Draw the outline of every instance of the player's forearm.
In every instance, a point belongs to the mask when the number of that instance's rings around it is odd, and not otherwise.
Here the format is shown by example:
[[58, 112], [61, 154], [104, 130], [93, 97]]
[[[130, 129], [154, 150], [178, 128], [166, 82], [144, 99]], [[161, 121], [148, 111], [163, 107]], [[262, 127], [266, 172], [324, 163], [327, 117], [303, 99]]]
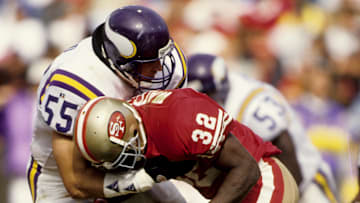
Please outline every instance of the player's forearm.
[[299, 186], [303, 179], [299, 163], [297, 157], [294, 144], [292, 141], [290, 136], [287, 131], [284, 131], [278, 135], [276, 139], [275, 139], [271, 142], [278, 147], [282, 152], [281, 154], [277, 155], [277, 158], [285, 165], [292, 175], [296, 181], [297, 185]]
[[302, 176], [300, 168], [297, 161], [296, 156], [290, 156], [290, 155], [285, 152], [287, 151], [282, 151], [282, 153], [276, 156], [287, 168], [290, 172], [291, 174], [294, 178], [298, 186], [299, 186], [302, 181]]
[[104, 174], [89, 165], [89, 164], [86, 160], [82, 158], [80, 153], [77, 149], [73, 142], [71, 137], [67, 137], [54, 132], [52, 142], [53, 152], [58, 168], [60, 174], [64, 185], [71, 197], [78, 199], [83, 199], [93, 197], [99, 197], [103, 196], [103, 186]]
[[71, 185], [68, 185], [69, 191], [72, 197], [82, 199], [94, 197], [104, 197], [103, 187], [105, 174], [93, 168], [87, 168], [81, 172], [77, 172], [75, 180], [74, 180]]
[[153, 186], [154, 182], [150, 176], [142, 169], [137, 171], [121, 172], [109, 172], [104, 174], [99, 171], [94, 170], [90, 168], [86, 170], [81, 174], [77, 174], [77, 179], [73, 181], [71, 185], [67, 183], [67, 189], [70, 190], [69, 192], [73, 198], [81, 199], [93, 197], [104, 198], [102, 197], [109, 198], [135, 193], [144, 192], [148, 190]]
[[93, 197], [104, 197], [103, 190], [103, 185], [105, 173], [93, 167], [85, 160], [81, 156], [81, 155], [74, 145], [72, 157], [72, 169], [68, 171], [68, 175], [64, 175], [63, 179], [66, 187], [68, 191], [72, 197], [81, 199]]
[[71, 187], [75, 187], [72, 193], [73, 197], [81, 198], [96, 197], [103, 197], [108, 198], [125, 195], [131, 193], [143, 192], [150, 189], [154, 183], [153, 179], [146, 173], [144, 169], [137, 170], [125, 172], [107, 171], [106, 173], [97, 169], [93, 167], [84, 159], [82, 157], [79, 151], [75, 147], [73, 155], [73, 170], [75, 174], [74, 177], [76, 178]]
[[[218, 191], [216, 195], [212, 200], [211, 203], [221, 203], [240, 202], [247, 194], [256, 183], [260, 177], [260, 171], [256, 162], [252, 163], [247, 164], [249, 165], [244, 165], [231, 169], [225, 179], [223, 183]], [[243, 172], [246, 171], [246, 173]]]
[[260, 176], [260, 170], [256, 161], [240, 142], [239, 142], [237, 138], [230, 133], [228, 137], [227, 137], [221, 150], [218, 158], [216, 161], [215, 166], [220, 169], [227, 172], [225, 179], [217, 192], [216, 196], [213, 198], [211, 202], [215, 203], [221, 203], [240, 202], [247, 194], [256, 183]]

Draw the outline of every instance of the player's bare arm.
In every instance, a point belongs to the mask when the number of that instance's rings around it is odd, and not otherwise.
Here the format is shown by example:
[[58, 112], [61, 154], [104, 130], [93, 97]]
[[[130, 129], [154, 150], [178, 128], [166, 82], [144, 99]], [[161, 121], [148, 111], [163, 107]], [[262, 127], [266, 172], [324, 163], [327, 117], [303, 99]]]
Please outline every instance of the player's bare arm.
[[104, 174], [100, 171], [90, 166], [88, 162], [84, 159], [82, 157], [71, 138], [73, 137], [67, 137], [54, 132], [53, 137], [52, 143], [54, 156], [66, 189], [73, 198], [79, 199], [83, 199], [91, 197], [104, 197], [103, 188]]
[[[52, 143], [54, 151], [54, 156], [56, 161], [65, 186], [72, 198], [83, 199], [94, 197], [103, 198], [101, 197], [110, 198], [125, 195], [131, 193], [143, 192], [150, 189], [154, 182], [145, 172], [144, 169], [137, 170], [133, 170], [130, 172], [124, 173], [120, 171], [108, 171], [104, 172], [91, 166], [89, 162], [83, 158], [77, 147], [76, 147], [72, 138], [55, 133], [53, 133], [53, 138]], [[129, 187], [133, 187], [133, 190], [128, 190]], [[110, 187], [114, 185], [117, 187]]]
[[260, 176], [260, 171], [257, 162], [253, 158], [237, 139], [237, 138], [230, 134], [227, 138], [221, 151], [218, 159], [216, 163], [216, 167], [220, 168], [229, 172], [216, 195], [211, 202], [214, 203], [240, 202], [247, 194], [250, 190], [256, 183]]
[[282, 150], [282, 153], [276, 156], [280, 159], [280, 160], [289, 170], [295, 179], [297, 185], [301, 185], [300, 184], [302, 180], [302, 175], [301, 171], [296, 154], [295, 147], [291, 138], [287, 131], [286, 130], [282, 132], [281, 131], [280, 135], [275, 138], [272, 142], [275, 145], [281, 150]]

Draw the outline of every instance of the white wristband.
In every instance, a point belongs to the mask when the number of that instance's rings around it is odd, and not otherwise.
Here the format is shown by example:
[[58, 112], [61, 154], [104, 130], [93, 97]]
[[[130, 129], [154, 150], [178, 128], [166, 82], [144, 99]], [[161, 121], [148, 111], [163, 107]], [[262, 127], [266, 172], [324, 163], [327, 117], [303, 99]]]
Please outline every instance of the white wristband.
[[153, 185], [155, 183], [151, 177], [146, 173], [144, 169], [141, 169], [137, 171], [131, 171], [124, 173], [107, 173], [105, 174], [103, 191], [106, 198], [109, 198], [124, 195], [131, 193], [135, 193], [142, 192], [149, 190]]

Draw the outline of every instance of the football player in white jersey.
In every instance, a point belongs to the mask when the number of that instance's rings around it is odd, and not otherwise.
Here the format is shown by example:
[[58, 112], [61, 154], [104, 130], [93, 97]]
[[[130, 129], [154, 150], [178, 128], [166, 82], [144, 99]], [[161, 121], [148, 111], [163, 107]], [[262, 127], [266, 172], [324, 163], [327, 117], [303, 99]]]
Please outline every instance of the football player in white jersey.
[[[108, 96], [123, 99], [127, 99], [141, 92], [153, 89], [171, 89], [184, 87], [187, 81], [186, 64], [184, 55], [176, 43], [171, 39], [166, 23], [157, 13], [150, 9], [142, 6], [126, 6], [115, 10], [108, 16], [105, 22], [98, 27], [90, 37], [84, 39], [55, 58], [44, 74], [38, 89], [37, 100], [37, 109], [31, 148], [32, 154], [27, 173], [33, 201], [39, 203], [60, 202], [64, 203], [77, 202], [92, 202], [96, 198], [109, 198], [150, 189], [154, 182], [144, 170], [140, 170], [136, 173], [118, 174], [110, 170], [104, 171], [96, 169], [83, 159], [74, 146], [72, 139], [75, 120], [78, 110], [89, 100], [99, 96]], [[111, 169], [112, 165], [108, 165], [106, 169]]]
[[337, 202], [335, 191], [335, 181], [328, 165], [322, 158], [320, 153], [311, 142], [303, 128], [301, 123], [290, 106], [278, 90], [272, 86], [263, 82], [252, 79], [235, 72], [228, 73], [224, 60], [220, 57], [209, 54], [195, 54], [188, 57], [188, 76], [189, 82], [188, 86], [199, 91], [207, 94], [219, 103], [222, 104], [229, 113], [240, 122], [246, 125], [266, 141], [270, 141], [283, 151], [278, 157], [287, 167], [295, 178], [299, 186], [301, 196], [300, 203], [314, 202], [319, 203], [330, 203]]

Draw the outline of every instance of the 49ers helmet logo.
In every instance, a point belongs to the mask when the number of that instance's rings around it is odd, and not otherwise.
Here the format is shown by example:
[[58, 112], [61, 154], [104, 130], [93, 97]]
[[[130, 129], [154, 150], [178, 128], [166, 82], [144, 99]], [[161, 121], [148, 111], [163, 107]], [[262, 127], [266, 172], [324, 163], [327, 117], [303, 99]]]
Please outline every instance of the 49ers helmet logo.
[[108, 128], [108, 133], [109, 137], [113, 139], [120, 140], [122, 139], [125, 133], [126, 125], [125, 119], [123, 115], [123, 114], [118, 111], [117, 111], [113, 113], [112, 114], [109, 121]]

